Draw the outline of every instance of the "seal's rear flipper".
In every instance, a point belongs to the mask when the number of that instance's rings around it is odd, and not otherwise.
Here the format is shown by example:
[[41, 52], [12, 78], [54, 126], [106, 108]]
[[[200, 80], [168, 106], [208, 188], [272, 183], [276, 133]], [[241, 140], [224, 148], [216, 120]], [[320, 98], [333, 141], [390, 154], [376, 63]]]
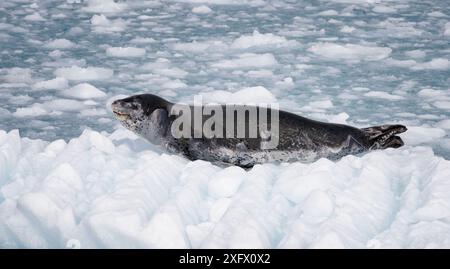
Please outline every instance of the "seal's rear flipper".
[[396, 148], [403, 146], [404, 144], [402, 140], [399, 136], [395, 135], [406, 131], [408, 129], [402, 125], [380, 125], [382, 126], [377, 126], [365, 128], [360, 129], [367, 135], [370, 143], [370, 149], [383, 149], [391, 147]]

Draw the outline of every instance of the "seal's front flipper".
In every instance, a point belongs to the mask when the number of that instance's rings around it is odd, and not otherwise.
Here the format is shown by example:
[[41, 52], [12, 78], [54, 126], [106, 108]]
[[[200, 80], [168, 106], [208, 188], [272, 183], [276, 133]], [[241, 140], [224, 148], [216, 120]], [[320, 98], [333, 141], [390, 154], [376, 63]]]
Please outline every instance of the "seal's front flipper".
[[382, 126], [377, 126], [365, 128], [361, 129], [366, 135], [369, 140], [370, 149], [383, 149], [392, 147], [393, 148], [397, 148], [403, 146], [404, 144], [402, 140], [399, 136], [395, 135], [406, 131], [408, 129], [402, 125], [380, 125]]
[[398, 148], [404, 145], [404, 143], [400, 137], [398, 136], [392, 136], [387, 140], [383, 146], [383, 149], [388, 148]]

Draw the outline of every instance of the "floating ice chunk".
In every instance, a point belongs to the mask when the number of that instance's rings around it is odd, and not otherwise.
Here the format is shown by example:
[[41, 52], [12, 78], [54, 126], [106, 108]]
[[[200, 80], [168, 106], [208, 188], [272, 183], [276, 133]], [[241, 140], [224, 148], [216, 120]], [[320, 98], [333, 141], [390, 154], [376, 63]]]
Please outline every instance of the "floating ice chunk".
[[322, 11], [317, 14], [317, 15], [322, 16], [336, 16], [340, 14], [335, 10], [324, 10], [326, 11]]
[[238, 58], [233, 59], [229, 60], [222, 60], [218, 62], [212, 64], [212, 68], [213, 67], [225, 69], [242, 69], [256, 67], [267, 67], [279, 64], [278, 63], [274, 56], [270, 53], [263, 54], [246, 53], [238, 55]]
[[25, 104], [33, 100], [33, 98], [28, 95], [16, 95], [9, 98], [9, 99], [11, 103], [18, 104]]
[[206, 41], [202, 42], [196, 41], [192, 41], [194, 42], [184, 43], [176, 43], [172, 45], [171, 46], [172, 49], [179, 51], [187, 52], [192, 53], [201, 53], [207, 50], [210, 50], [219, 51], [228, 49], [228, 45], [221, 41]]
[[346, 26], [343, 26], [340, 30], [341, 32], [346, 33], [351, 33], [357, 29], [355, 27], [344, 25]]
[[28, 83], [32, 82], [32, 80], [31, 69], [27, 68], [21, 68], [16, 67], [8, 69], [7, 70], [7, 74], [2, 77], [5, 81], [12, 83]]
[[144, 70], [149, 70], [153, 72], [158, 72], [158, 70], [163, 69], [169, 68], [170, 66], [170, 60], [169, 60], [165, 58], [158, 58], [156, 61], [144, 64], [141, 68]]
[[347, 44], [343, 45], [332, 43], [316, 43], [309, 48], [308, 51], [328, 59], [335, 60], [362, 61], [376, 61], [384, 59], [388, 57], [392, 51], [391, 48], [385, 47], [366, 46], [354, 44]]
[[371, 10], [374, 11], [376, 13], [394, 13], [398, 11], [395, 8], [387, 6], [381, 5], [377, 5]]
[[429, 143], [435, 141], [440, 138], [444, 137], [446, 135], [445, 131], [439, 128], [428, 127], [426, 126], [408, 126], [408, 130], [406, 133], [402, 134], [401, 135], [406, 145], [417, 145], [425, 143]]
[[450, 130], [450, 119], [447, 119], [439, 121], [436, 125], [436, 127], [444, 129]]
[[83, 116], [91, 117], [92, 116], [102, 116], [107, 115], [107, 113], [105, 109], [99, 109], [93, 108], [91, 109], [85, 109], [81, 111], [80, 110], [80, 115]]
[[[43, 108], [41, 104], [33, 104], [33, 105], [26, 107], [18, 107], [15, 112], [11, 113], [13, 116], [21, 118], [22, 117], [37, 117], [50, 114], [45, 108]], [[48, 128], [51, 129], [51, 128], [52, 127]]]
[[90, 67], [84, 68], [76, 66], [71, 67], [63, 68], [58, 68], [54, 73], [56, 76], [63, 77], [69, 80], [80, 81], [105, 80], [113, 77], [113, 70], [105, 68], [95, 67]]
[[28, 15], [24, 17], [24, 20], [29, 21], [45, 21], [45, 19], [37, 12], [36, 11], [35, 13]]
[[36, 89], [46, 89], [46, 90], [50, 89], [54, 89], [59, 90], [68, 88], [69, 84], [67, 79], [62, 77], [57, 77], [54, 79], [48, 80], [35, 83], [33, 86]]
[[230, 47], [233, 49], [246, 49], [252, 47], [263, 46], [286, 45], [288, 42], [286, 38], [284, 37], [275, 35], [271, 33], [264, 34], [260, 34], [256, 29], [251, 35], [244, 35], [234, 40]]
[[413, 66], [414, 66], [418, 63], [414, 60], [398, 60], [390, 58], [386, 59], [385, 62], [389, 65], [397, 67], [410, 68]]
[[68, 32], [69, 35], [78, 35], [83, 33], [84, 32], [83, 28], [76, 26], [71, 28], [70, 28]]
[[152, 38], [137, 37], [130, 40], [130, 43], [139, 44], [147, 44], [156, 42], [156, 40]]
[[117, 2], [113, 0], [88, 0], [87, 2], [87, 6], [82, 8], [82, 10], [87, 12], [94, 13], [117, 13], [122, 12], [127, 8], [127, 4], [124, 2]]
[[444, 35], [446, 36], [450, 36], [450, 22], [447, 22], [444, 27]]
[[173, 68], [157, 68], [152, 70], [153, 72], [154, 73], [159, 74], [163, 76], [178, 78], [184, 78], [187, 74], [188, 76], [188, 72], [176, 67], [171, 67]]
[[260, 78], [261, 77], [272, 77], [274, 75], [272, 71], [270, 70], [262, 69], [260, 70], [251, 70], [247, 72], [247, 75], [250, 77]]
[[91, 19], [91, 24], [95, 32], [106, 33], [122, 32], [126, 29], [127, 23], [124, 19], [109, 20], [106, 16], [102, 14], [100, 15], [94, 15]]
[[434, 106], [438, 108], [447, 110], [450, 109], [450, 101], [437, 101], [433, 103], [433, 107]]
[[445, 91], [441, 90], [436, 90], [428, 88], [424, 88], [426, 89], [423, 89], [418, 92], [418, 96], [426, 98], [433, 99], [444, 97], [445, 97], [446, 94], [449, 94], [450, 96], [450, 91], [447, 93]]
[[201, 52], [209, 48], [210, 46], [210, 44], [205, 42], [199, 42], [193, 41], [195, 42], [187, 43], [177, 43], [172, 45], [172, 48], [176, 50], [182, 51], [193, 52]]
[[69, 99], [57, 99], [49, 101], [48, 101], [41, 104], [43, 109], [44, 108], [48, 111], [78, 111], [82, 109], [86, 106], [83, 102], [78, 101]]
[[11, 115], [18, 117], [35, 117], [45, 115], [49, 114], [48, 113], [48, 111], [43, 108], [42, 107], [40, 104], [33, 104], [32, 106], [28, 107], [17, 108], [16, 111]]
[[261, 6], [267, 3], [263, 0], [173, 0], [179, 2], [192, 3], [196, 4], [203, 3], [217, 5], [241, 5], [260, 6]]
[[405, 55], [412, 58], [423, 58], [427, 55], [426, 54], [424, 51], [418, 50], [413, 50], [405, 52]]
[[444, 58], [437, 58], [431, 60], [431, 61], [419, 63], [414, 60], [398, 60], [390, 58], [386, 60], [387, 64], [398, 67], [409, 68], [413, 70], [445, 70], [449, 68], [450, 66], [450, 61]]
[[105, 26], [110, 22], [105, 15], [101, 14], [100, 15], [96, 15], [92, 16], [91, 20], [90, 21], [92, 25], [97, 26]]
[[378, 98], [390, 100], [401, 100], [405, 98], [403, 96], [395, 95], [386, 92], [380, 91], [370, 91], [366, 93], [365, 92], [364, 96], [374, 98]]
[[199, 93], [203, 96], [203, 101], [209, 103], [225, 103], [230, 104], [234, 103], [249, 104], [272, 104], [277, 102], [276, 98], [269, 90], [262, 86], [257, 86], [253, 87], [247, 87], [233, 93], [225, 91], [218, 91]]
[[72, 42], [72, 41], [65, 39], [57, 39], [50, 41], [44, 46], [50, 49], [67, 49], [75, 47], [75, 43]]
[[88, 83], [82, 83], [73, 87], [62, 92], [62, 94], [68, 97], [71, 97], [80, 99], [84, 99], [101, 98], [106, 96], [106, 94], [105, 93], [94, 86]]
[[161, 87], [165, 89], [174, 89], [183, 88], [187, 87], [187, 84], [178, 79], [174, 80], [168, 81], [162, 84]]
[[334, 116], [330, 117], [329, 122], [334, 123], [344, 124], [348, 124], [347, 121], [347, 120], [350, 116], [345, 112], [342, 112], [336, 115], [332, 115]]
[[278, 81], [274, 84], [278, 87], [286, 89], [290, 89], [294, 87], [295, 85], [294, 81], [292, 77], [287, 77], [280, 81]]
[[333, 107], [333, 104], [331, 100], [322, 100], [320, 101], [313, 101], [309, 103], [309, 106], [313, 107], [311, 108], [322, 109], [328, 109]]
[[0, 115], [6, 116], [10, 114], [10, 111], [6, 109], [0, 107]]
[[145, 55], [146, 51], [145, 49], [133, 47], [111, 47], [107, 48], [106, 53], [107, 55], [113, 57], [128, 58], [128, 57], [132, 58], [137, 57], [141, 57]]
[[205, 5], [200, 5], [202, 6], [199, 6], [192, 8], [192, 12], [198, 14], [207, 14], [212, 12], [212, 11], [209, 7]]
[[339, 3], [352, 4], [363, 4], [361, 5], [370, 4], [378, 3], [377, 0], [331, 0], [331, 2]]
[[414, 70], [422, 70], [426, 69], [433, 70], [445, 70], [450, 68], [450, 62], [448, 59], [442, 58], [435, 58], [428, 62], [418, 63], [416, 64], [411, 66], [411, 69]]
[[60, 14], [54, 14], [50, 17], [53, 19], [64, 19], [68, 17], [67, 15], [63, 13], [58, 13]]
[[426, 15], [433, 17], [446, 17], [446, 14], [443, 13], [439, 11], [433, 11], [429, 13]]
[[214, 175], [211, 179], [208, 184], [208, 191], [209, 195], [215, 198], [222, 198], [229, 197], [236, 193], [245, 177], [246, 173], [242, 168], [233, 166], [234, 167], [228, 167]]
[[48, 55], [53, 58], [58, 58], [62, 56], [63, 54], [64, 53], [59, 50], [55, 50], [50, 52], [49, 53]]

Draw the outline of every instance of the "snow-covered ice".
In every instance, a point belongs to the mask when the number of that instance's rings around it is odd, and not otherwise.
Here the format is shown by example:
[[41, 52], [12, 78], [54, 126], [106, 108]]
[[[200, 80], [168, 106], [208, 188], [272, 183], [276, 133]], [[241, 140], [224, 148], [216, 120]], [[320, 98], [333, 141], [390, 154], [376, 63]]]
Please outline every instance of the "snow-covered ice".
[[228, 60], [222, 60], [212, 64], [212, 68], [213, 67], [224, 69], [241, 69], [254, 68], [258, 68], [276, 65], [278, 63], [273, 54], [267, 53], [263, 54], [247, 53], [242, 53], [244, 54], [239, 54], [237, 58], [232, 59]]
[[67, 67], [61, 68], [56, 69], [54, 73], [57, 76], [63, 77], [69, 80], [80, 81], [103, 80], [111, 78], [113, 74], [113, 70], [107, 68], [95, 67], [90, 67], [84, 68], [76, 66]]
[[68, 88], [69, 84], [67, 79], [62, 77], [56, 77], [56, 78], [48, 80], [38, 82], [33, 85], [33, 88], [38, 89], [43, 89], [47, 90], [54, 89], [63, 89]]
[[132, 47], [109, 47], [108, 49], [107, 47], [106, 53], [108, 56], [115, 57], [125, 57], [123, 58], [130, 57], [141, 57], [145, 55], [145, 49]]
[[[181, 0], [161, 1], [117, 0], [58, 1], [13, 0], [0, 2], [0, 196], [0, 248], [63, 248], [69, 246], [88, 248], [377, 248], [450, 248], [450, 47], [450, 6], [444, 1], [401, 0], [397, 1], [347, 0], [310, 1], [224, 0]], [[246, 170], [236, 167], [220, 167], [204, 161], [189, 161], [179, 156], [167, 154], [121, 127], [111, 114], [110, 105], [113, 100], [142, 92], [158, 94], [172, 101], [193, 102], [194, 95], [201, 94], [205, 102], [231, 102], [278, 103], [281, 109], [319, 120], [349, 124], [359, 127], [392, 123], [405, 124], [409, 130], [402, 134], [405, 147], [345, 157], [336, 162], [321, 159], [313, 163], [265, 164]]]
[[348, 156], [336, 162], [323, 159], [311, 164], [259, 165], [248, 171], [238, 167], [219, 168], [203, 161], [190, 162], [180, 157], [165, 154], [127, 131], [120, 129], [111, 134], [86, 130], [79, 136], [68, 141], [56, 140], [51, 142], [21, 138], [18, 131], [0, 132], [2, 201], [0, 207], [0, 244], [4, 247], [65, 247], [70, 240], [77, 240], [82, 247], [142, 247], [183, 248], [188, 247], [229, 248], [252, 247], [264, 248], [340, 247], [374, 248], [383, 247], [450, 247], [448, 219], [450, 215], [449, 198], [450, 161], [436, 156], [429, 147], [407, 146], [401, 149], [373, 152], [360, 157]]
[[46, 47], [50, 49], [67, 49], [72, 48], [76, 45], [71, 41], [66, 39], [57, 39], [51, 41], [46, 44]]
[[92, 85], [88, 83], [82, 83], [73, 87], [62, 92], [63, 95], [70, 97], [81, 99], [92, 99], [105, 97], [106, 95], [104, 92], [98, 89]]
[[199, 6], [192, 8], [192, 12], [194, 13], [201, 14], [207, 14], [212, 12], [211, 8], [209, 8], [209, 7], [205, 5], [200, 5], [202, 6]]
[[383, 47], [379, 47], [365, 46], [354, 44], [346, 44], [342, 45], [331, 43], [318, 43], [310, 47], [309, 51], [329, 59], [338, 60], [342, 60], [357, 61], [361, 60], [374, 61], [381, 60], [389, 56], [392, 50], [389, 48]]

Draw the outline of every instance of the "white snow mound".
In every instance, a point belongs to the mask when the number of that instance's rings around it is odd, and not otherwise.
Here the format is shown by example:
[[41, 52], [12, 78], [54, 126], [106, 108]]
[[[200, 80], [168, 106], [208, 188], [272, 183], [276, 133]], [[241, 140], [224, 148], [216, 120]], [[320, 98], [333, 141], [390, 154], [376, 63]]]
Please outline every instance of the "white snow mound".
[[97, 247], [120, 248], [317, 248], [325, 247], [350, 248], [403, 248], [450, 247], [450, 184], [450, 161], [436, 156], [429, 147], [407, 147], [371, 152], [360, 157], [348, 156], [336, 162], [322, 159], [310, 164], [297, 163], [277, 165], [272, 164], [258, 165], [249, 170], [234, 167], [220, 168], [204, 161], [191, 162], [178, 156], [163, 153], [128, 131], [120, 129], [111, 134], [85, 130], [82, 135], [67, 142], [60, 140], [49, 142], [22, 138], [17, 130], [9, 132], [0, 131], [0, 247], [59, 248], [70, 247], [93, 248]]
[[321, 56], [328, 59], [333, 60], [339, 60], [356, 61], [354, 62], [363, 61], [376, 61], [384, 59], [388, 57], [392, 51], [392, 49], [388, 47], [365, 46], [356, 44], [349, 44], [341, 45], [339, 44], [322, 42], [313, 45], [307, 50], [313, 53]]
[[146, 51], [145, 49], [132, 47], [109, 47], [111, 48], [107, 48], [106, 53], [108, 56], [113, 57], [127, 58], [128, 57], [140, 57], [145, 55]]
[[63, 95], [70, 97], [81, 99], [101, 98], [106, 96], [106, 94], [105, 93], [94, 86], [88, 83], [82, 83], [62, 92]]

